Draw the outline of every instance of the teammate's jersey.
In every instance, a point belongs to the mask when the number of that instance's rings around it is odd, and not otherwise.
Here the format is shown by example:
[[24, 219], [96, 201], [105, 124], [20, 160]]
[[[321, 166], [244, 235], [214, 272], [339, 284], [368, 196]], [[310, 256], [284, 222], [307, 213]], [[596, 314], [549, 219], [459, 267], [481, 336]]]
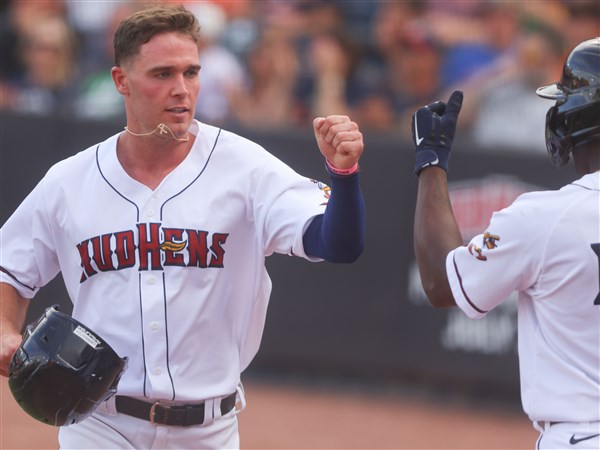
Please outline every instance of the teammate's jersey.
[[326, 185], [301, 176], [258, 145], [234, 134], [197, 122], [190, 128], [197, 137], [189, 155], [154, 191], [127, 176], [116, 156], [117, 135], [53, 166], [1, 229], [2, 248], [0, 281], [12, 284], [23, 297], [30, 298], [61, 271], [73, 306], [73, 315], [105, 339], [120, 356], [128, 356], [128, 367], [119, 384], [119, 394], [159, 399], [196, 400], [218, 397], [235, 391], [240, 375], [258, 351], [272, 284], [264, 267], [265, 257], [275, 252], [309, 258], [303, 250], [302, 234], [314, 216], [323, 213], [330, 193]]
[[535, 192], [522, 195], [509, 207], [494, 214], [486, 232], [473, 238], [468, 245], [450, 252], [446, 260], [446, 268], [454, 296], [459, 307], [471, 318], [480, 318], [506, 299], [514, 291], [518, 291], [518, 344], [523, 408], [532, 420], [586, 422], [600, 419], [600, 180], [597, 171], [557, 191]]

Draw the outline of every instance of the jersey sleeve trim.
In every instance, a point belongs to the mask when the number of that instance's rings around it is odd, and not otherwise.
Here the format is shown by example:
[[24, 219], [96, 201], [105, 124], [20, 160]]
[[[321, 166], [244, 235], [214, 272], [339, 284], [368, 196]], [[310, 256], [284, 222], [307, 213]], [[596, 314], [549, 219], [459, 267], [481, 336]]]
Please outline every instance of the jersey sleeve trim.
[[471, 300], [464, 287], [462, 277], [455, 259], [455, 250], [448, 255], [446, 263], [449, 281], [457, 305], [471, 318], [480, 318], [486, 315], [489, 311], [480, 308]]
[[6, 269], [0, 266], [0, 272], [4, 273], [5, 274], [21, 286], [31, 291], [31, 292], [35, 292], [37, 290], [33, 287], [31, 287], [23, 283], [17, 279], [15, 275], [14, 275]]

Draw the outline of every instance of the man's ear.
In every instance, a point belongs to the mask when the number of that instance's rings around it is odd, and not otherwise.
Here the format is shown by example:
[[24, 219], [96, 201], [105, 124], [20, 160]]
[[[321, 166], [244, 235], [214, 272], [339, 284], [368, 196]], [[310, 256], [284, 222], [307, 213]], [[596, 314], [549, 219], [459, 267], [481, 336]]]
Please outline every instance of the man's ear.
[[121, 67], [116, 66], [111, 69], [112, 78], [118, 92], [123, 95], [127, 95], [129, 92], [127, 82], [127, 77], [125, 73]]

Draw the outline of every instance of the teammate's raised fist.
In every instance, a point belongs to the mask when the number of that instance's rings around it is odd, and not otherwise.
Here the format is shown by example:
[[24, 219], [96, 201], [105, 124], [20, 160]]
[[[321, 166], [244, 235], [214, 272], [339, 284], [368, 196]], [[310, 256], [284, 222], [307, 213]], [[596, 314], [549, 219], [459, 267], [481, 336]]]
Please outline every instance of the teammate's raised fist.
[[439, 167], [447, 171], [452, 142], [454, 138], [458, 116], [462, 105], [463, 97], [462, 91], [453, 91], [447, 103], [437, 101], [421, 108], [413, 114], [412, 123], [412, 133], [415, 146], [415, 165], [414, 171], [417, 176], [425, 168], [431, 166]]
[[332, 115], [324, 118], [322, 117], [315, 118], [313, 122], [314, 134], [321, 152], [328, 162], [336, 169], [345, 170], [351, 169], [357, 165], [364, 148], [363, 137], [356, 123], [351, 120], [348, 116], [342, 115]]

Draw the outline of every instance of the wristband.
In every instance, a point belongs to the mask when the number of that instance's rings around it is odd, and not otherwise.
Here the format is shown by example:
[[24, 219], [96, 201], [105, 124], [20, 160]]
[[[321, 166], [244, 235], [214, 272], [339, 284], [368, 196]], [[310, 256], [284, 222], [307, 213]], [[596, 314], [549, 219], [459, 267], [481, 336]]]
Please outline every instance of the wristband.
[[351, 167], [347, 169], [339, 169], [332, 165], [332, 164], [327, 158], [326, 160], [326, 166], [329, 171], [334, 174], [337, 175], [345, 176], [352, 175], [357, 172], [358, 172], [359, 168], [358, 162], [357, 162]]

